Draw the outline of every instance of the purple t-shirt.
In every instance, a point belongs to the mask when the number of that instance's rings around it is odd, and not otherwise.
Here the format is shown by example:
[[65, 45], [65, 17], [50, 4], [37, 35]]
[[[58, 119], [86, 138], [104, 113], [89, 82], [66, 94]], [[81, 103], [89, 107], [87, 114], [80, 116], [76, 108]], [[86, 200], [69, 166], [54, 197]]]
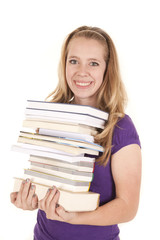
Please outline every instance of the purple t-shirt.
[[[117, 225], [105, 226], [81, 225], [74, 225], [62, 222], [47, 219], [44, 211], [40, 210], [39, 209], [37, 219], [37, 223], [34, 229], [34, 239], [37, 240], [98, 240], [119, 240], [119, 229]], [[111, 165], [111, 158], [105, 167], [101, 166], [95, 163], [94, 178], [91, 184], [90, 191], [100, 193], [100, 206], [114, 199], [115, 197], [115, 186], [114, 181], [112, 176]], [[127, 114], [125, 117], [119, 121], [116, 125], [114, 130], [112, 143], [113, 147], [112, 148], [112, 155], [125, 146], [132, 144], [136, 144], [140, 145], [139, 137], [133, 123], [131, 119]]]

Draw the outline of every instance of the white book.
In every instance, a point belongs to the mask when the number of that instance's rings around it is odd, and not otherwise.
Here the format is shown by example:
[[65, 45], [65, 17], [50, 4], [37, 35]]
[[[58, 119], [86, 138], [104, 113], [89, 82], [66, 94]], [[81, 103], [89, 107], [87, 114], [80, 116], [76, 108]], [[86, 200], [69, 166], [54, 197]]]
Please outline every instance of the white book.
[[64, 137], [74, 139], [76, 139], [80, 141], [87, 141], [93, 143], [94, 141], [94, 137], [88, 134], [84, 134], [76, 133], [68, 132], [53, 130], [41, 128], [39, 130], [39, 134], [51, 136], [60, 137]]
[[44, 135], [38, 133], [28, 132], [20, 131], [20, 133], [19, 137], [27, 137], [31, 139], [45, 140], [57, 143], [67, 144], [71, 146], [82, 148], [88, 148], [86, 149], [96, 150], [103, 153], [104, 149], [101, 145], [87, 141], [83, 140], [76, 139], [63, 137], [58, 137], [54, 136]]
[[97, 132], [95, 128], [84, 125], [78, 124], [74, 124], [74, 125], [70, 123], [66, 124], [68, 123], [49, 122], [36, 120], [37, 119], [28, 119], [23, 121], [23, 127], [31, 128], [38, 129], [36, 128], [41, 128], [53, 130], [68, 132], [78, 133], [91, 135], [93, 136], [97, 134]]
[[56, 153], [52, 152], [48, 152], [43, 150], [37, 149], [32, 147], [35, 147], [28, 144], [22, 144], [24, 145], [18, 144], [16, 144], [18, 145], [12, 145], [12, 148], [11, 148], [13, 151], [25, 153], [31, 155], [35, 155], [35, 156], [51, 158], [60, 160], [72, 163], [73, 162], [77, 162], [81, 161], [92, 162], [92, 163], [95, 162], [95, 158], [87, 157], [86, 158], [83, 154], [76, 156], [69, 156]]
[[84, 105], [70, 104], [62, 103], [58, 103], [48, 102], [42, 101], [28, 100], [28, 108], [42, 109], [58, 111], [62, 111], [74, 113], [88, 114], [86, 115], [97, 117], [106, 121], [108, 118], [108, 113], [96, 108], [90, 106]]
[[66, 168], [62, 167], [56, 166], [40, 163], [31, 162], [30, 167], [31, 170], [33, 170], [46, 173], [49, 174], [64, 178], [73, 180], [78, 181], [82, 181], [91, 182], [93, 178], [93, 173], [87, 172], [82, 172], [71, 169]]
[[72, 113], [64, 112], [49, 110], [45, 110], [29, 108], [26, 108], [25, 113], [26, 119], [31, 118], [35, 118], [40, 119], [46, 121], [51, 121], [62, 122], [77, 123], [82, 124], [94, 127], [103, 129], [104, 127], [105, 121], [96, 117], [94, 117], [84, 114]]
[[19, 136], [18, 141], [20, 143], [29, 144], [33, 145], [39, 149], [41, 150], [45, 150], [53, 152], [57, 152], [57, 151], [62, 154], [73, 155], [88, 154], [92, 155], [97, 156], [99, 155], [99, 151], [91, 149], [78, 147], [79, 146], [73, 146], [70, 144], [64, 143], [60, 143], [46, 140], [31, 138], [27, 137]]
[[49, 166], [61, 167], [72, 170], [71, 169], [81, 172], [88, 172], [92, 173], [94, 168], [94, 162], [79, 161], [70, 163], [70, 162], [65, 161], [51, 158], [40, 157], [32, 155], [30, 155], [29, 161], [32, 162], [46, 164], [51, 165]]
[[29, 169], [24, 169], [24, 177], [25, 179], [29, 178], [32, 181], [34, 181], [40, 184], [48, 185], [51, 186], [55, 186], [58, 188], [69, 191], [74, 192], [88, 192], [90, 187], [90, 182], [78, 181], [76, 181], [64, 178], [41, 172], [36, 171]]
[[[73, 212], [92, 211], [96, 209], [98, 207], [99, 203], [99, 199], [100, 195], [98, 193], [88, 192], [77, 192], [75, 193], [59, 189], [60, 193], [59, 204], [64, 207], [65, 210], [68, 211]], [[40, 200], [44, 198], [49, 188], [53, 186], [51, 185], [46, 185], [37, 183], [33, 181], [32, 183], [36, 186], [36, 194], [38, 195], [38, 199]], [[23, 180], [26, 180], [22, 178], [15, 178], [14, 183], [14, 187], [13, 191], [16, 192], [18, 192], [20, 188], [20, 186]]]

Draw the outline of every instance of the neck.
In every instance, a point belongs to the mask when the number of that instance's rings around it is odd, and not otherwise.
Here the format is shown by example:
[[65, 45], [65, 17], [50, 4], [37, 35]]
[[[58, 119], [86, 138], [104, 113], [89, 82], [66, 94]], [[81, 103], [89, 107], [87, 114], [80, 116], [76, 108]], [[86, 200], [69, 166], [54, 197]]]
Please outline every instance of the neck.
[[96, 101], [95, 101], [92, 99], [78, 99], [75, 97], [74, 97], [71, 103], [73, 104], [86, 105], [93, 107], [97, 107]]

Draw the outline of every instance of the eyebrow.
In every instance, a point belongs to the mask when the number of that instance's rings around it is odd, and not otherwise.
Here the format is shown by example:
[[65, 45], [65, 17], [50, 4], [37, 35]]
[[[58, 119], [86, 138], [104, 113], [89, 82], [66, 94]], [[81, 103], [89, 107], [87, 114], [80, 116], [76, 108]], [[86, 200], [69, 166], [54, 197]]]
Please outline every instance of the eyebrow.
[[[95, 58], [89, 58], [86, 60], [92, 61], [96, 61], [101, 62], [101, 61]], [[70, 59], [72, 58], [81, 59], [77, 56], [73, 56], [75, 55], [67, 57]]]
[[81, 59], [79, 57], [75, 56], [70, 56], [67, 58], [74, 58]]

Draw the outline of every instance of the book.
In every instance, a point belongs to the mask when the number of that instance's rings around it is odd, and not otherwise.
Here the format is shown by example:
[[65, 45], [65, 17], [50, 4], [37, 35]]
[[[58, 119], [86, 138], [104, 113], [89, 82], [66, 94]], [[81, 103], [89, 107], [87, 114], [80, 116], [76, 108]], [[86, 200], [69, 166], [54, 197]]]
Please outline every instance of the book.
[[[28, 100], [28, 106], [25, 113], [26, 118], [23, 122], [23, 127], [34, 129], [39, 129], [39, 132], [35, 133], [31, 133], [31, 131], [21, 131], [18, 139], [18, 143], [12, 146], [12, 150], [28, 154], [30, 156], [29, 161], [30, 165], [28, 169], [24, 169], [23, 178], [15, 178], [15, 184], [16, 186], [21, 183], [22, 179], [30, 178], [32, 182], [36, 184], [36, 193], [39, 194], [43, 192], [43, 197], [45, 196], [44, 189], [48, 189], [50, 187], [55, 186], [63, 192], [70, 193], [70, 200], [69, 205], [71, 206], [75, 205], [73, 195], [77, 197], [78, 195], [85, 194], [87, 202], [90, 195], [94, 196], [94, 210], [98, 206], [97, 197], [99, 200], [99, 194], [95, 193], [90, 194], [89, 189], [94, 176], [94, 170], [95, 158], [99, 157], [99, 152], [103, 152], [103, 147], [94, 143], [94, 136], [105, 127], [104, 126], [108, 118], [108, 114], [98, 109], [87, 106], [37, 101]], [[76, 211], [88, 211], [90, 207], [83, 206], [83, 209], [76, 205]], [[64, 199], [63, 198], [64, 204], [60, 204], [64, 207], [68, 200]], [[66, 211], [72, 211], [67, 206]]]
[[68, 144], [75, 147], [91, 149], [92, 150], [96, 150], [100, 152], [103, 152], [104, 150], [102, 146], [98, 144], [84, 140], [77, 139], [64, 137], [53, 136], [47, 135], [43, 135], [39, 133], [28, 132], [20, 131], [20, 133], [19, 137], [26, 137], [36, 139], [42, 140], [46, 140], [57, 143]]
[[[59, 204], [64, 207], [64, 208], [66, 211], [75, 212], [88, 211], [92, 211], [96, 209], [98, 207], [99, 203], [99, 199], [100, 195], [97, 193], [87, 192], [75, 193], [59, 189], [60, 193]], [[38, 199], [41, 200], [45, 195], [48, 189], [49, 188], [53, 186], [54, 185], [50, 185], [40, 184], [33, 181], [32, 183], [36, 186], [36, 194], [38, 195]], [[19, 191], [22, 181], [26, 179], [20, 178], [15, 178], [14, 183], [14, 190], [15, 192]]]
[[95, 158], [89, 157], [84, 156], [83, 154], [76, 156], [72, 156], [60, 154], [52, 152], [50, 152], [36, 148], [38, 146], [34, 146], [27, 144], [20, 145], [22, 144], [18, 144], [16, 145], [12, 145], [11, 151], [12, 150], [18, 152], [19, 152], [27, 154], [36, 156], [43, 157], [51, 158], [68, 162], [70, 162], [70, 163], [83, 161], [86, 162], [90, 162], [94, 163], [95, 162]]
[[18, 138], [18, 142], [27, 144], [31, 144], [35, 145], [49, 148], [58, 150], [63, 151], [67, 153], [69, 153], [73, 155], [79, 155], [84, 153], [92, 155], [99, 155], [99, 151], [92, 149], [86, 148], [75, 146], [71, 145], [73, 144], [59, 142], [51, 141], [53, 140], [38, 139], [38, 136], [37, 138], [33, 138], [25, 136], [19, 136]]
[[23, 127], [34, 128], [34, 129], [41, 128], [54, 130], [58, 130], [68, 132], [72, 132], [77, 133], [86, 134], [94, 136], [98, 132], [94, 129], [96, 128], [90, 127], [85, 125], [77, 124], [62, 123], [55, 122], [41, 121], [35, 119], [32, 119], [28, 120], [24, 120], [23, 123]]
[[68, 156], [79, 156], [83, 157], [86, 155], [83, 153], [77, 155], [67, 152], [62, 151], [54, 148], [52, 148], [41, 146], [36, 145], [27, 143], [21, 143], [19, 141], [17, 145], [21, 144], [19, 145], [23, 148], [27, 148], [31, 150], [34, 149], [32, 150], [37, 150], [41, 152], [44, 151], [42, 152], [48, 153], [59, 154], [65, 156], [65, 155]]
[[25, 113], [27, 119], [30, 119], [35, 118], [41, 120], [47, 121], [51, 121], [52, 122], [53, 120], [57, 122], [65, 122], [74, 123], [72, 124], [77, 123], [94, 127], [104, 129], [104, 127], [105, 121], [97, 117], [89, 116], [88, 114], [72, 113], [70, 111], [70, 113], [63, 111], [59, 111], [43, 109], [26, 108]]
[[79, 171], [72, 169], [65, 168], [63, 167], [55, 166], [53, 165], [36, 162], [31, 161], [30, 168], [32, 170], [33, 170], [49, 174], [57, 176], [64, 178], [65, 178], [77, 181], [87, 181], [91, 182], [93, 178], [93, 173], [91, 172]]
[[106, 121], [108, 118], [108, 113], [96, 108], [90, 106], [84, 105], [70, 104], [62, 103], [58, 103], [42, 101], [28, 100], [28, 108], [41, 109], [51, 110], [58, 111], [73, 113], [85, 114], [91, 116], [93, 116], [97, 118], [102, 119]]
[[53, 186], [53, 185], [64, 190], [67, 190], [73, 192], [88, 192], [90, 187], [90, 182], [82, 181], [71, 180], [71, 179], [61, 177], [46, 173], [42, 172], [41, 172], [34, 170], [27, 168], [29, 169], [24, 169], [24, 178], [26, 179], [28, 178], [32, 180], [30, 181], [34, 181], [41, 184], [44, 184]]
[[84, 134], [78, 133], [69, 132], [58, 130], [60, 131], [55, 130], [40, 128], [39, 130], [39, 134], [44, 135], [58, 137], [64, 137], [72, 139], [76, 139], [80, 141], [87, 141], [91, 143], [94, 143], [94, 136], [92, 136], [88, 134]]
[[40, 157], [32, 155], [30, 155], [29, 160], [29, 162], [44, 164], [47, 164], [51, 166], [66, 168], [66, 169], [73, 170], [71, 169], [81, 172], [88, 172], [92, 173], [94, 170], [94, 162], [81, 161], [71, 162], [73, 163], [65, 161], [51, 158]]

